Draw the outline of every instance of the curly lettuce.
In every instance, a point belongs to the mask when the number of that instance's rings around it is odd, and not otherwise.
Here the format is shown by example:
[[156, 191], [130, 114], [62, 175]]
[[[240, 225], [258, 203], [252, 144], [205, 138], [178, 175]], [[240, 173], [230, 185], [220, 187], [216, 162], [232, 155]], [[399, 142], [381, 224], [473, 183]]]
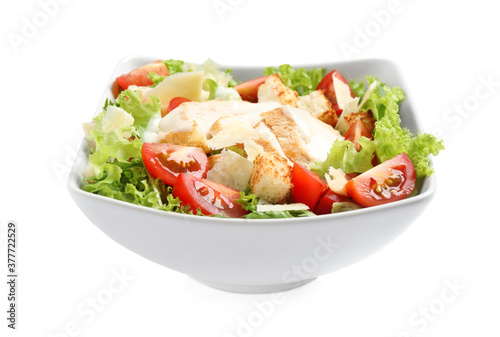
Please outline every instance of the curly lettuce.
[[182, 205], [180, 200], [172, 195], [172, 188], [163, 184], [160, 180], [153, 180], [148, 174], [140, 158], [136, 158], [128, 162], [120, 162], [106, 163], [103, 167], [103, 173], [101, 178], [93, 177], [85, 179], [86, 184], [81, 188], [85, 191], [123, 201], [156, 209], [172, 212], [188, 214], [193, 214], [188, 207]]
[[116, 104], [130, 114], [131, 114], [134, 119], [134, 125], [138, 130], [140, 134], [145, 130], [152, 116], [160, 112], [161, 110], [161, 105], [160, 98], [151, 96], [145, 97], [138, 91], [128, 89], [121, 92], [116, 100]]
[[294, 69], [291, 65], [287, 64], [283, 64], [277, 69], [273, 67], [269, 67], [265, 69], [264, 74], [265, 76], [273, 74], [278, 74], [282, 80], [285, 85], [296, 91], [301, 95], [306, 95], [315, 90], [317, 86], [325, 74], [326, 68], [314, 68], [310, 70], [303, 68]]
[[[423, 134], [419, 133], [415, 136], [411, 133], [409, 129], [401, 126], [401, 119], [399, 113], [399, 105], [405, 98], [404, 92], [398, 87], [390, 87], [373, 76], [366, 76], [368, 85], [377, 80], [376, 87], [361, 108], [360, 111], [371, 111], [376, 120], [375, 125], [375, 129], [373, 134], [375, 146], [375, 151], [380, 163], [390, 159], [403, 152], [408, 155], [415, 167], [417, 177], [419, 178], [432, 175], [434, 171], [429, 158], [431, 154], [435, 156], [444, 148], [443, 141], [438, 139], [433, 135], [425, 133]], [[351, 82], [350, 85], [356, 96], [362, 97], [365, 93], [363, 80], [359, 82]]]
[[[149, 175], [142, 161], [141, 154], [142, 142], [139, 130], [143, 130], [148, 121], [148, 116], [157, 110], [157, 103], [153, 97], [150, 102], [142, 102], [139, 93], [127, 89], [117, 100], [117, 104], [106, 102], [102, 112], [94, 118], [94, 128], [89, 131], [89, 141], [93, 144], [88, 162], [93, 172], [92, 176], [88, 177], [84, 180], [85, 184], [82, 189], [88, 192], [135, 204], [173, 212], [192, 214], [189, 207], [182, 206], [179, 199], [173, 197], [171, 187], [167, 186], [159, 179], [155, 180]], [[102, 128], [102, 121], [106, 113], [106, 109], [112, 105], [118, 105], [134, 117], [134, 124], [120, 127], [111, 131], [105, 132]]]
[[355, 146], [350, 140], [336, 140], [327, 156], [325, 161], [313, 163], [310, 168], [314, 172], [318, 173], [323, 178], [328, 171], [330, 167], [334, 167], [336, 169], [342, 169], [343, 172], [348, 173], [361, 173], [373, 168], [372, 161], [374, 156], [375, 146], [374, 142], [365, 137], [361, 137], [358, 142], [362, 147], [360, 151], [356, 151]]

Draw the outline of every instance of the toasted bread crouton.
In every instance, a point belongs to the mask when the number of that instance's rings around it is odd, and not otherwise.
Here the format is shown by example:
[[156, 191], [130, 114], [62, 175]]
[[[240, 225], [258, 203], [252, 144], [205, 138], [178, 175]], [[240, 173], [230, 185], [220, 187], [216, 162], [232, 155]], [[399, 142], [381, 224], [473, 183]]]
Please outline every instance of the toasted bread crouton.
[[307, 95], [301, 96], [300, 95], [297, 107], [307, 111], [313, 116], [327, 124], [331, 125], [333, 128], [337, 124], [338, 118], [336, 113], [329, 99], [324, 95], [323, 91], [319, 90], [316, 90]]
[[271, 111], [267, 112], [261, 114], [265, 123], [273, 132], [282, 148], [284, 153], [292, 162], [296, 162], [305, 166], [309, 165], [312, 159], [305, 147], [304, 141], [301, 136], [297, 126], [294, 120], [286, 117], [281, 108], [278, 108]]
[[209, 153], [211, 151], [207, 144], [207, 140], [204, 134], [196, 122], [192, 120], [192, 126], [191, 130], [181, 129], [183, 130], [178, 130], [174, 129], [166, 133], [161, 133], [160, 138], [163, 134], [165, 136], [159, 141], [162, 143], [166, 143], [175, 145], [179, 145], [197, 147], [201, 148], [205, 153]]
[[258, 91], [258, 102], [277, 102], [282, 105], [289, 105], [297, 108], [297, 103], [299, 100], [299, 96], [297, 92], [284, 85], [280, 77], [276, 74], [271, 74], [266, 80], [263, 84], [259, 86]]
[[254, 167], [250, 179], [250, 184], [252, 192], [259, 197], [271, 203], [279, 203], [286, 200], [292, 188], [291, 178], [292, 174], [292, 168], [288, 163], [286, 159], [272, 152], [263, 152], [257, 156], [253, 163]]
[[347, 115], [344, 117], [347, 129], [345, 130], [348, 130], [357, 120], [361, 120], [367, 127], [370, 131], [373, 131], [375, 127], [375, 123], [376, 121], [371, 112], [372, 111], [363, 112], [365, 111], [358, 111], [360, 112], [355, 112]]

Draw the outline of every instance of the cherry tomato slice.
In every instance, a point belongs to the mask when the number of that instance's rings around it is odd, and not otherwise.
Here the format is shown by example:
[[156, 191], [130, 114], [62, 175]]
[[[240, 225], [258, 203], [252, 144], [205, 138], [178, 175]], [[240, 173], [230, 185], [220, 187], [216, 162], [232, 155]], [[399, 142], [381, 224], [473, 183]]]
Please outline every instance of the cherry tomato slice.
[[402, 153], [397, 156], [374, 167], [349, 181], [345, 186], [348, 193], [356, 202], [365, 207], [375, 206], [388, 203], [406, 198], [414, 190], [416, 177], [414, 166], [406, 153]]
[[368, 128], [361, 120], [357, 120], [356, 122], [351, 125], [344, 135], [345, 140], [349, 140], [355, 144], [355, 147], [358, 152], [361, 150], [361, 145], [356, 141], [359, 139], [364, 136], [365, 137], [369, 139], [373, 139], [371, 131]]
[[327, 214], [331, 214], [332, 212], [332, 207], [335, 202], [339, 202], [352, 201], [350, 198], [336, 193], [332, 190], [328, 189], [326, 193], [322, 196], [317, 205], [315, 211], [314, 209], [314, 213], [318, 215]]
[[[354, 143], [355, 149], [359, 152], [361, 149], [361, 145], [356, 141], [364, 136], [365, 137], [373, 140], [373, 136], [371, 132], [368, 128], [365, 123], [358, 119], [354, 124], [351, 125], [344, 135], [344, 138]], [[378, 160], [375, 154], [372, 160], [372, 165], [375, 166], [378, 164]]]
[[166, 114], [167, 114], [176, 108], [180, 105], [185, 102], [189, 102], [190, 100], [186, 98], [182, 97], [175, 97], [170, 100]]
[[316, 89], [318, 90], [322, 90], [325, 96], [329, 99], [332, 104], [335, 111], [340, 116], [342, 112], [344, 107], [340, 107], [338, 103], [338, 99], [337, 95], [338, 91], [335, 87], [333, 77], [335, 77], [345, 84], [349, 87], [349, 92], [350, 98], [355, 98], [354, 94], [348, 83], [342, 75], [338, 70], [333, 70], [326, 75], [325, 75], [318, 85]]
[[161, 143], [144, 143], [141, 150], [142, 160], [148, 172], [155, 178], [161, 178], [164, 183], [172, 186], [180, 173], [186, 172], [194, 176], [202, 178], [206, 177], [208, 169], [208, 158], [202, 149], [195, 147], [191, 147]]
[[255, 103], [258, 101], [258, 90], [259, 86], [263, 84], [266, 80], [268, 76], [263, 76], [239, 84], [233, 87], [239, 94], [242, 99], [243, 100]]
[[169, 74], [167, 67], [162, 60], [157, 60], [141, 67], [133, 70], [126, 74], [120, 76], [115, 80], [124, 91], [131, 85], [144, 86], [148, 86], [153, 84], [153, 82], [148, 76], [149, 73], [153, 72], [159, 75], [164, 76], [168, 76]]
[[309, 208], [310, 211], [314, 211], [320, 199], [326, 192], [329, 188], [326, 182], [317, 174], [310, 171], [300, 164], [294, 163], [292, 171], [292, 176], [291, 180], [293, 185], [292, 194], [295, 202], [306, 204]]
[[203, 178], [199, 178], [187, 173], [182, 173], [178, 175], [173, 186], [173, 196], [179, 198], [184, 206], [190, 206], [190, 210], [194, 212], [199, 208], [204, 215], [224, 215], [230, 217], [241, 217], [248, 213], [236, 200], [240, 198], [240, 191], [228, 187]]

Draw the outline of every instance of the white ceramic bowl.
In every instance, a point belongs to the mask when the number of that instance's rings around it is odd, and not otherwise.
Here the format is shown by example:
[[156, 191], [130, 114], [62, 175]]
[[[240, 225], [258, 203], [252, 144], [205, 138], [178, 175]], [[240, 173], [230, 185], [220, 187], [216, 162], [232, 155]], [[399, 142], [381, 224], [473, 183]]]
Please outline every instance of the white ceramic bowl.
[[[216, 288], [236, 292], [257, 293], [287, 290], [309, 282], [320, 276], [353, 264], [373, 254], [385, 246], [407, 229], [431, 201], [435, 191], [435, 176], [425, 179], [420, 194], [411, 198], [385, 205], [343, 213], [304, 218], [266, 220], [224, 219], [169, 213], [116, 200], [82, 191], [82, 176], [87, 163], [88, 147], [84, 139], [68, 181], [69, 192], [79, 207], [92, 222], [112, 239], [132, 251], [161, 265], [188, 275], [203, 283]], [[389, 85], [402, 87], [407, 96], [400, 109], [402, 124], [415, 133], [420, 130], [418, 119], [412, 105], [411, 94], [398, 67], [391, 61], [376, 59], [299, 65], [307, 67], [326, 67], [327, 71], [337, 68], [349, 80], [364, 80], [366, 75], [373, 75]], [[111, 85], [117, 76], [154, 60], [147, 57], [129, 57], [118, 63], [98, 107], [100, 112], [106, 98], [112, 98]], [[228, 66], [233, 69], [235, 78], [243, 80], [262, 75], [264, 68]]]

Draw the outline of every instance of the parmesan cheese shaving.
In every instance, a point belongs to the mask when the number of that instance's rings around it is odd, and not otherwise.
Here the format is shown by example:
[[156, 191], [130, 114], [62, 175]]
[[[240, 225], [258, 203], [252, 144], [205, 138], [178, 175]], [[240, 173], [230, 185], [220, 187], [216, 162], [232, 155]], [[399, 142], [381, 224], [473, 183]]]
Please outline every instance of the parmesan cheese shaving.
[[347, 180], [345, 177], [345, 173], [340, 169], [335, 169], [334, 167], [330, 167], [328, 173], [325, 174], [325, 178], [328, 185], [331, 190], [336, 193], [344, 196], [348, 196], [347, 189], [346, 191], [345, 185], [347, 184]]

